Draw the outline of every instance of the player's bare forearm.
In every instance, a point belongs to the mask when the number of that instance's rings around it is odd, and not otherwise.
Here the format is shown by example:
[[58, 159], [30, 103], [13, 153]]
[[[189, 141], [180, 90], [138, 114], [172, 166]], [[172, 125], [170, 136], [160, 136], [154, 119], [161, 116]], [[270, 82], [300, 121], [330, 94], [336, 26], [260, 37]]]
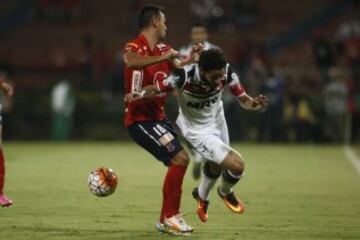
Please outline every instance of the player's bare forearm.
[[124, 61], [127, 67], [132, 68], [140, 68], [145, 66], [154, 64], [165, 61], [171, 60], [178, 56], [178, 52], [173, 49], [169, 49], [168, 51], [163, 54], [159, 56], [142, 56], [136, 53], [132, 52], [128, 52], [123, 55]]
[[144, 93], [143, 92], [143, 97], [152, 97], [156, 95], [156, 94], [160, 92], [157, 87], [158, 86], [152, 85], [148, 85], [142, 88], [142, 89]]
[[0, 74], [0, 88], [8, 97], [12, 97], [14, 92], [14, 90], [12, 86], [8, 83], [6, 81], [7, 79], [5, 75], [4, 74]]
[[191, 58], [188, 58], [184, 60], [174, 59], [173, 62], [172, 61], [174, 67], [177, 68], [181, 68], [189, 64], [195, 63], [194, 62]]
[[185, 59], [180, 61], [181, 60], [175, 59], [173, 60], [173, 64], [175, 68], [181, 68], [187, 65], [192, 64], [198, 62], [200, 54], [203, 50], [204, 46], [202, 44], [198, 44], [193, 46], [191, 51], [190, 56]]
[[140, 99], [145, 98], [152, 97], [156, 95], [156, 94], [160, 92], [157, 87], [158, 86], [152, 85], [148, 85], [144, 87], [143, 87], [141, 92], [133, 92], [126, 94], [125, 99], [125, 101], [130, 102]]
[[263, 108], [267, 105], [267, 97], [262, 95], [260, 95], [254, 98], [246, 94], [243, 95], [239, 97], [240, 105], [244, 108], [248, 110], [259, 110]]
[[123, 55], [124, 62], [128, 68], [141, 68], [146, 66], [164, 61], [168, 60], [167, 59], [166, 55], [156, 56], [141, 56], [135, 53], [132, 52], [126, 53]]

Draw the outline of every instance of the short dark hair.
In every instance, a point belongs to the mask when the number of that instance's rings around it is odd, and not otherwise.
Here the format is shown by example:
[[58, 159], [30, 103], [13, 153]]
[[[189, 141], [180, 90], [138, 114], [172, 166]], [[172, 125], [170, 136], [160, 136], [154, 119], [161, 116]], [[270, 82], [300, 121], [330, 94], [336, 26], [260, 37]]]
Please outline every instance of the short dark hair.
[[200, 56], [198, 64], [201, 69], [205, 71], [219, 70], [225, 67], [227, 63], [224, 53], [218, 48], [211, 48], [211, 49], [203, 51]]
[[138, 17], [138, 23], [140, 30], [141, 30], [149, 26], [150, 26], [151, 22], [152, 21], [154, 17], [158, 17], [160, 16], [160, 12], [164, 13], [164, 11], [163, 7], [155, 5], [145, 5], [141, 10]]
[[193, 22], [191, 25], [191, 29], [195, 28], [196, 27], [201, 27], [207, 30], [208, 30], [207, 27], [207, 26], [204, 22], [198, 21], [197, 22]]

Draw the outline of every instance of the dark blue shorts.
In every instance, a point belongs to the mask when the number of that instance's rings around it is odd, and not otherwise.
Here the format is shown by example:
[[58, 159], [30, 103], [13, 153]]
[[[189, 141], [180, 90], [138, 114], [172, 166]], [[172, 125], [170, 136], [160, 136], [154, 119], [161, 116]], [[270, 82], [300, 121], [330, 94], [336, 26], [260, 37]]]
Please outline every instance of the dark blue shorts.
[[176, 131], [174, 129], [172, 125], [167, 119], [163, 121], [151, 121], [137, 122], [128, 127], [127, 129], [130, 136], [135, 142], [150, 153], [157, 159], [162, 162], [167, 166], [169, 165], [170, 161], [177, 153], [183, 149], [177, 137]]

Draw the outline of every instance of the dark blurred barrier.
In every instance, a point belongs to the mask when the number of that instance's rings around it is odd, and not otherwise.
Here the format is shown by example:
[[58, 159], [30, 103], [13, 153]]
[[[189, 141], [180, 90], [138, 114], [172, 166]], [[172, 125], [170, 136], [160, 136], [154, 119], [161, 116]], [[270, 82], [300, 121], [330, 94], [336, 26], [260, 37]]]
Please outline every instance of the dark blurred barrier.
[[[189, 41], [189, 23], [194, 20], [202, 20], [210, 24], [210, 41], [223, 48], [230, 62], [237, 70], [249, 94], [254, 95], [263, 93], [269, 96], [271, 103], [266, 111], [259, 113], [242, 110], [233, 97], [226, 95], [224, 101], [230, 135], [233, 140], [262, 141], [341, 142], [345, 136], [360, 141], [360, 92], [359, 81], [360, 58], [359, 1], [351, 0], [287, 1], [277, 0], [272, 2], [256, 0], [220, 1], [187, 0], [177, 1], [159, 0], [155, 2], [166, 7], [168, 27], [167, 41], [177, 49]], [[150, 1], [89, 0], [25, 1], [1, 1], [0, 10], [0, 31], [7, 31], [6, 37], [0, 43], [0, 70], [8, 73], [17, 87], [13, 104], [3, 104], [4, 132], [6, 139], [51, 139], [53, 122], [50, 100], [51, 89], [60, 78], [69, 81], [75, 89], [76, 106], [72, 118], [70, 139], [129, 139], [123, 127], [123, 64], [121, 55], [123, 44], [137, 34], [136, 15], [142, 5]], [[329, 99], [339, 101], [344, 110], [340, 117], [347, 116], [346, 127], [339, 116], [334, 116]], [[175, 98], [170, 98], [167, 110], [171, 119], [175, 120], [177, 111]], [[272, 43], [274, 48], [283, 47], [276, 54], [270, 55], [265, 44], [273, 39], [281, 39]], [[32, 18], [21, 27], [15, 27], [26, 19], [29, 4], [33, 7]], [[345, 72], [341, 78], [330, 74], [335, 69], [334, 73]], [[345, 87], [348, 92], [335, 91]], [[343, 11], [350, 2], [353, 6]], [[358, 30], [356, 34], [351, 33], [353, 28]], [[336, 87], [339, 79], [342, 87]]]
[[[310, 113], [309, 108], [314, 109], [315, 103], [311, 103], [311, 99], [304, 100], [298, 99], [294, 102], [295, 105], [285, 105], [285, 113], [278, 114], [274, 111], [269, 111], [270, 116], [265, 112], [257, 112], [247, 111], [241, 108], [235, 98], [227, 95], [224, 100], [225, 112], [228, 124], [231, 140], [270, 142], [318, 142], [343, 141], [344, 131], [338, 133], [341, 139], [331, 139], [326, 136], [326, 120], [323, 111]], [[119, 95], [110, 99], [101, 93], [90, 90], [75, 90], [75, 109], [72, 120], [70, 138], [72, 140], [128, 140], [129, 138], [123, 126], [123, 111], [124, 107], [123, 96]], [[15, 140], [51, 140], [53, 119], [50, 102], [50, 88], [17, 90], [16, 96], [10, 108], [5, 108], [3, 113], [4, 123], [4, 138]], [[170, 96], [166, 107], [169, 118], [174, 122], [178, 112], [177, 101], [174, 96]], [[292, 118], [287, 120], [287, 116]]]
[[[35, 89], [17, 90], [15, 98], [10, 109], [3, 112], [4, 122], [4, 139], [33, 140], [46, 140], [50, 139], [52, 126], [53, 122], [50, 103], [50, 95], [51, 89], [44, 88], [42, 89]], [[113, 105], [120, 101], [109, 103], [102, 99], [101, 95], [92, 91], [76, 91], [76, 103], [75, 110], [72, 121], [72, 131], [70, 135], [70, 139], [108, 140], [115, 139], [126, 139], [127, 135], [123, 129], [122, 112], [123, 114], [123, 104]]]
[[322, 12], [317, 13], [311, 18], [295, 26], [288, 32], [271, 41], [266, 45], [270, 53], [274, 54], [282, 48], [292, 44], [297, 41], [299, 41], [305, 38], [310, 34], [313, 29], [321, 27], [327, 24], [330, 20], [343, 14], [347, 11], [349, 7], [353, 5], [353, 0], [341, 0], [334, 3], [329, 4], [329, 6], [324, 6], [326, 7], [320, 11]]
[[[128, 139], [128, 136], [123, 126], [123, 111], [124, 105], [122, 95], [118, 96], [110, 101], [103, 96], [100, 92], [96, 92], [92, 90], [75, 90], [76, 96], [76, 100], [75, 109], [72, 122], [73, 124], [70, 139], [107, 140], [115, 140]], [[46, 140], [50, 139], [53, 119], [51, 114], [50, 97], [51, 88], [36, 88], [31, 90], [29, 89], [17, 90], [15, 98], [10, 109], [3, 112], [4, 122], [4, 139], [39, 140]], [[226, 104], [225, 108], [229, 125], [230, 133], [233, 140], [256, 140], [256, 136], [258, 135], [257, 128], [260, 122], [260, 113], [248, 112], [241, 109], [237, 102], [232, 101]], [[167, 105], [167, 112], [170, 119], [174, 122], [178, 113], [177, 106], [177, 102], [175, 96], [170, 96]]]

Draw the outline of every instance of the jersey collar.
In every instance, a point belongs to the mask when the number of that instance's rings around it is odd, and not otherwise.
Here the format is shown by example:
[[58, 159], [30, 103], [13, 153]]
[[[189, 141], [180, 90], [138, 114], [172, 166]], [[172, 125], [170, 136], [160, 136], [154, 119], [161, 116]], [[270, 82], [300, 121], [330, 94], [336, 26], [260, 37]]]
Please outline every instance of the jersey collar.
[[154, 51], [152, 51], [146, 38], [145, 35], [141, 34], [138, 37], [138, 38], [141, 42], [146, 48], [146, 52], [150, 55], [154, 55], [155, 50], [157, 46], [155, 45]]

